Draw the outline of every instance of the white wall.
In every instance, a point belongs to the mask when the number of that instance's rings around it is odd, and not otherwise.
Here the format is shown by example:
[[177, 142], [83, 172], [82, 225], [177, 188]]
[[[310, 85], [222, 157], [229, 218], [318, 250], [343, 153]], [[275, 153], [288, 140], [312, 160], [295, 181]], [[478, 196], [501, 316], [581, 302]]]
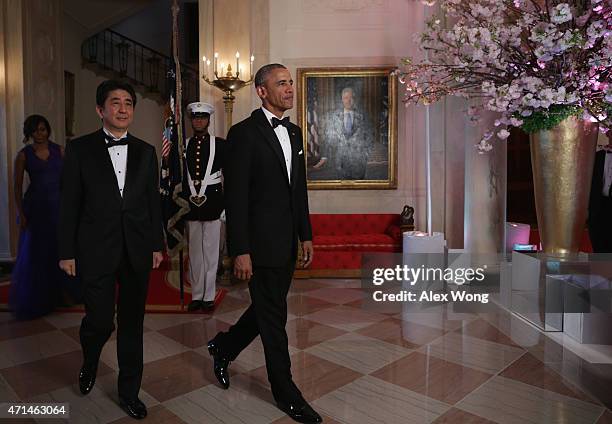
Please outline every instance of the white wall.
[[[419, 59], [423, 56], [413, 38], [424, 30], [426, 21], [435, 11], [416, 0], [269, 0], [269, 62], [280, 62], [288, 66], [295, 77], [296, 69], [302, 67], [383, 66], [398, 66], [403, 57]], [[465, 151], [466, 145], [465, 135], [466, 119], [463, 112], [465, 107], [461, 100], [449, 99], [429, 107], [405, 105], [401, 102], [403, 88], [400, 83], [398, 97], [398, 186], [396, 190], [309, 190], [309, 196], [312, 213], [371, 213], [382, 212], [399, 213], [405, 203], [415, 206], [416, 229], [427, 230], [427, 195], [425, 157], [427, 140], [431, 148], [431, 219], [433, 231], [443, 231], [451, 248], [463, 248]], [[292, 120], [297, 123], [297, 110], [293, 109]]]
[[[250, 30], [250, 48], [255, 56], [255, 70], [267, 63], [279, 62], [285, 64], [297, 80], [296, 69], [310, 67], [370, 67], [374, 66], [397, 67], [402, 58], [408, 56], [418, 59], [423, 56], [413, 38], [424, 30], [426, 21], [434, 10], [415, 0], [200, 0], [200, 55], [211, 56], [214, 50], [226, 55], [234, 52], [227, 46], [242, 46], [242, 35]], [[398, 187], [394, 190], [309, 190], [311, 213], [399, 213], [405, 204], [415, 206], [416, 229], [427, 230], [427, 193], [425, 159], [426, 141], [431, 145], [431, 214], [432, 230], [446, 233], [450, 248], [463, 247], [465, 148], [476, 143], [465, 142], [465, 106], [461, 100], [451, 99], [429, 107], [405, 105], [401, 102], [403, 86], [399, 85], [398, 103]], [[251, 85], [237, 92], [233, 116], [234, 123], [246, 118], [260, 103]], [[212, 125], [217, 135], [225, 134], [225, 120], [220, 112], [224, 109], [220, 93], [201, 82], [200, 89], [201, 99], [215, 104], [218, 112], [213, 119]], [[241, 3], [240, 13], [232, 14], [227, 11]], [[297, 122], [297, 107], [290, 112], [291, 121]]]
[[[164, 55], [171, 56], [172, 17], [171, 12], [172, 1], [168, 0], [153, 0], [147, 7], [110, 27], [111, 29]], [[182, 63], [186, 63], [187, 32], [184, 24], [186, 11], [185, 3], [197, 3], [197, 0], [179, 0], [179, 13], [178, 20], [181, 37], [179, 39], [179, 52]]]
[[[423, 7], [420, 2], [400, 0], [350, 2], [335, 0], [328, 1], [308, 0], [270, 0], [269, 26], [270, 30], [270, 61], [283, 63], [289, 67], [295, 77], [297, 68], [304, 67], [381, 66], [397, 66], [403, 56], [419, 55], [412, 40], [413, 33], [420, 31], [423, 25]], [[398, 105], [398, 188], [394, 190], [310, 190], [309, 194], [312, 213], [331, 213], [380, 212], [399, 213], [405, 203], [415, 206], [418, 229], [425, 229], [425, 221], [424, 114], [411, 105], [406, 109], [400, 101]], [[297, 110], [293, 109], [292, 121], [297, 122]]]
[[137, 14], [131, 16], [112, 26], [111, 29], [148, 47], [165, 55], [170, 56], [170, 43], [172, 31], [171, 16], [170, 10], [171, 2], [167, 0], [155, 0], [148, 6]]
[[22, 30], [22, 4], [15, 2], [1, 2], [0, 7], [0, 260], [8, 260], [14, 258], [17, 232], [15, 219], [12, 184], [13, 162], [17, 149], [21, 147], [22, 133], [21, 124], [24, 118], [23, 83], [23, 60], [22, 51], [23, 47]]
[[[74, 133], [78, 136], [92, 132], [100, 128], [100, 120], [95, 111], [95, 94], [97, 86], [106, 79], [81, 66], [81, 44], [86, 38], [86, 30], [68, 16], [64, 14], [64, 23], [65, 69], [75, 74], [75, 116]], [[158, 158], [160, 154], [164, 107], [153, 100], [144, 97], [137, 91], [137, 103], [134, 121], [129, 130], [133, 135], [157, 147]]]
[[0, 137], [0, 232], [0, 258], [5, 259], [13, 257], [16, 253], [18, 230], [16, 225], [13, 186], [13, 162], [17, 153], [23, 146], [22, 126], [25, 116], [36, 113], [46, 116], [59, 140], [63, 140], [63, 88], [61, 18], [61, 0], [32, 1], [24, 2], [13, 0], [0, 2], [0, 45]]

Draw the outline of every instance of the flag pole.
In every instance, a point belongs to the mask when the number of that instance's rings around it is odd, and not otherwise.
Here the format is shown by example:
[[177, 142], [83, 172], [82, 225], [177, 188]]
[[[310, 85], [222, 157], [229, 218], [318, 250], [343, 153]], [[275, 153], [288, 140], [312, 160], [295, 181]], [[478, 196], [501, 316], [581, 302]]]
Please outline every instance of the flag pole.
[[[183, 176], [182, 158], [184, 153], [182, 139], [182, 81], [180, 69], [180, 61], [178, 51], [178, 15], [180, 8], [178, 4], [178, 0], [173, 0], [172, 10], [173, 28], [173, 41], [172, 45], [173, 49], [173, 58], [175, 65], [176, 78], [175, 107], [175, 113], [179, 159], [179, 170], [182, 182]], [[184, 291], [183, 248], [181, 247], [179, 251], [179, 284], [180, 300], [181, 310], [184, 306]]]
[[179, 276], [180, 274], [179, 280], [180, 296], [180, 300], [181, 310], [184, 306], [184, 281], [183, 277], [184, 269], [184, 264], [183, 249], [180, 249], [179, 254]]

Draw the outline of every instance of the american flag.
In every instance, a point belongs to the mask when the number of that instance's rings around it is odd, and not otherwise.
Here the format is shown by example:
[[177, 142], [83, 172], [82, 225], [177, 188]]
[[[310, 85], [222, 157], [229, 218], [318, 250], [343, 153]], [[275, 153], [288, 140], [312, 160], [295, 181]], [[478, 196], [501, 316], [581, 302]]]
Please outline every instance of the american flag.
[[[172, 141], [173, 131], [174, 133], [176, 119], [174, 107], [174, 95], [170, 93], [170, 98], [168, 103], [166, 106], [164, 116], [164, 128], [162, 134], [162, 158], [167, 158], [170, 152]], [[171, 92], [175, 91], [172, 88]], [[169, 73], [174, 71], [170, 70]]]
[[172, 136], [177, 132], [177, 123], [180, 119], [180, 112], [176, 110], [176, 71], [175, 72], [176, 65], [172, 65], [168, 71], [167, 77], [169, 90], [168, 97], [168, 102], [164, 111], [164, 130], [162, 133], [162, 158], [167, 158], [170, 153], [170, 147], [172, 144]]
[[182, 121], [180, 108], [181, 100], [180, 67], [178, 52], [178, 31], [177, 20], [178, 6], [175, 0], [173, 7], [173, 29], [172, 48], [173, 54], [167, 74], [168, 86], [169, 90], [162, 137], [162, 159], [160, 185], [160, 190], [162, 202], [162, 210], [168, 253], [171, 257], [185, 247], [184, 226], [183, 216], [189, 212], [189, 204], [186, 198], [187, 194], [183, 192], [183, 142]]

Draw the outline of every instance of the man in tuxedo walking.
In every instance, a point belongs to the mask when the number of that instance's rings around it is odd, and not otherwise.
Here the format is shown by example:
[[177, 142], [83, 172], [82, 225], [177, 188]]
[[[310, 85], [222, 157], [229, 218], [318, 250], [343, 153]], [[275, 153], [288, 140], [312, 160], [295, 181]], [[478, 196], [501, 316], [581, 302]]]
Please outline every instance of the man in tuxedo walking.
[[612, 158], [612, 129], [606, 133], [609, 141], [605, 149], [603, 149], [596, 153], [591, 188], [589, 204], [588, 224], [589, 234], [594, 253], [612, 253]]
[[278, 407], [296, 421], [304, 423], [319, 423], [323, 420], [308, 404], [292, 380], [287, 334], [285, 329], [287, 318], [287, 295], [291, 282], [297, 255], [297, 243], [302, 242], [304, 266], [308, 266], [313, 259], [312, 236], [308, 205], [303, 144], [300, 128], [290, 122], [283, 114], [293, 107], [293, 81], [286, 67], [279, 64], [270, 64], [262, 67], [255, 75], [255, 87], [263, 107], [252, 112], [251, 116], [231, 128], [228, 135], [230, 148], [225, 177], [228, 248], [231, 256], [235, 258], [234, 273], [239, 279], [250, 279], [249, 286], [251, 304], [238, 321], [226, 332], [219, 333], [207, 346], [214, 360], [214, 373], [224, 389], [229, 387], [228, 365], [260, 334], [263, 343], [267, 370], [272, 392]]
[[100, 130], [73, 140], [67, 145], [61, 182], [61, 198], [59, 228], [60, 267], [69, 275], [79, 275], [83, 284], [85, 313], [80, 329], [80, 338], [84, 360], [79, 376], [80, 391], [86, 396], [94, 387], [100, 352], [114, 330], [116, 282], [119, 286], [117, 312], [117, 352], [119, 368], [118, 387], [120, 406], [131, 417], [141, 419], [147, 416], [146, 406], [138, 399], [143, 369], [143, 321], [150, 269], [158, 267], [162, 260], [163, 239], [158, 180], [158, 164], [154, 147], [128, 133], [128, 128], [133, 119], [136, 96], [131, 85], [109, 79], [98, 86], [96, 94], [96, 111], [102, 122]]

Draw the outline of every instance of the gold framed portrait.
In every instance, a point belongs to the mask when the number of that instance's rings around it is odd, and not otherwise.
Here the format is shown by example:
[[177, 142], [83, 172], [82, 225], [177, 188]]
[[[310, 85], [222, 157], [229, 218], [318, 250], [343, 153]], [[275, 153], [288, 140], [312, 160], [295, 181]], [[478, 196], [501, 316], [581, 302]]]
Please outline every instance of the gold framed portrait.
[[298, 120], [303, 135], [308, 189], [397, 189], [397, 79], [391, 67], [379, 68], [297, 68], [298, 94]]

